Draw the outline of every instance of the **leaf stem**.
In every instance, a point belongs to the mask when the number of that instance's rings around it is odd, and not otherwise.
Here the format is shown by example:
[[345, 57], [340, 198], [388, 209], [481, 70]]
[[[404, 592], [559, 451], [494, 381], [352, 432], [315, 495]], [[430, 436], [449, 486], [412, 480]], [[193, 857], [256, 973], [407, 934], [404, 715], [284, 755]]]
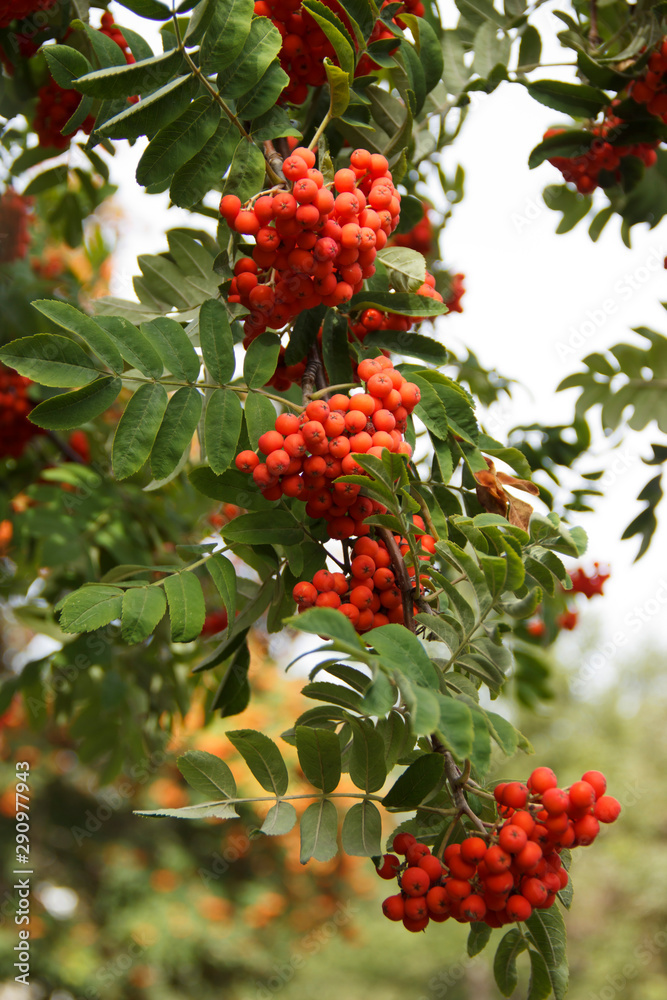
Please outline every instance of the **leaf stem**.
[[318, 141], [331, 121], [333, 117], [330, 110], [329, 110], [314, 135], [307, 149], [312, 150], [316, 147]]

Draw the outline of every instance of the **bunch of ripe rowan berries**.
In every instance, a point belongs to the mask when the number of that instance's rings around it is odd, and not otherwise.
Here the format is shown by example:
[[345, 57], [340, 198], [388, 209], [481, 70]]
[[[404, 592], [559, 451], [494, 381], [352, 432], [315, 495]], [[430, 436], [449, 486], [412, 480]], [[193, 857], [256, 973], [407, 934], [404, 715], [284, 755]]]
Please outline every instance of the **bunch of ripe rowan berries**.
[[451, 283], [449, 295], [445, 300], [445, 304], [450, 314], [454, 312], [460, 313], [464, 312], [461, 304], [461, 300], [465, 292], [465, 288], [464, 281], [466, 276], [462, 273], [457, 273], [451, 276]]
[[398, 878], [401, 892], [387, 898], [382, 905], [385, 916], [394, 921], [402, 921], [408, 931], [422, 931], [430, 921], [443, 922], [451, 917], [459, 922], [484, 922], [493, 928], [529, 919], [535, 909], [549, 909], [570, 879], [559, 854], [563, 849], [589, 845], [594, 841], [602, 823], [613, 823], [618, 817], [622, 808], [615, 798], [606, 794], [606, 779], [600, 771], [589, 771], [567, 789], [559, 788], [556, 776], [549, 767], [537, 767], [524, 784], [516, 781], [497, 785], [494, 792], [500, 817], [488, 834], [470, 836], [445, 848], [442, 860], [410, 833], [398, 833], [392, 842], [394, 854], [385, 854], [378, 872], [382, 879]]
[[[403, 597], [392, 568], [391, 556], [383, 540], [371, 538], [369, 526], [361, 524], [360, 529], [369, 533], [357, 538], [352, 550], [349, 574], [321, 569], [314, 574], [312, 582], [300, 581], [293, 589], [293, 595], [300, 612], [312, 607], [328, 607], [339, 611], [346, 616], [360, 634], [389, 623], [404, 624]], [[435, 550], [435, 539], [425, 531], [423, 521], [416, 516], [417, 538], [420, 544], [420, 560], [428, 561]], [[360, 513], [370, 510], [372, 501], [361, 496], [355, 505]], [[410, 550], [406, 540], [394, 535], [402, 556]], [[407, 569], [409, 575], [415, 575], [415, 568], [410, 565]]]
[[279, 58], [282, 67], [289, 77], [289, 81], [281, 96], [282, 100], [295, 105], [303, 104], [308, 95], [308, 87], [321, 87], [327, 82], [323, 59], [328, 58], [337, 63], [335, 51], [326, 36], [310, 13], [302, 7], [300, 0], [257, 0], [254, 5], [254, 15], [268, 17], [281, 34], [282, 42]]
[[427, 201], [422, 201], [423, 217], [407, 232], [393, 235], [390, 241], [390, 246], [398, 246], [413, 249], [427, 257], [431, 255], [436, 248], [434, 241], [434, 229], [428, 214], [432, 207]]
[[13, 188], [9, 187], [0, 196], [0, 264], [8, 263], [26, 256], [30, 242], [29, 222], [32, 199], [18, 194]]
[[644, 75], [631, 83], [628, 87], [628, 93], [635, 102], [646, 105], [648, 112], [662, 119], [663, 122], [667, 122], [667, 38], [663, 38], [649, 58], [647, 70]]
[[0, 0], [0, 28], [8, 27], [13, 20], [19, 20], [27, 18], [30, 15], [46, 8], [50, 7], [50, 0]]
[[364, 280], [375, 273], [374, 261], [378, 250], [382, 249], [398, 223], [401, 196], [394, 186], [386, 157], [361, 149], [353, 150], [349, 167], [336, 171], [332, 186], [325, 184], [322, 173], [315, 168], [315, 152], [298, 146], [283, 164], [283, 173], [291, 186], [291, 190], [276, 190], [256, 196], [243, 207], [237, 195], [223, 195], [219, 210], [232, 229], [241, 234], [253, 236], [256, 242], [251, 257], [243, 257], [236, 263], [229, 296], [229, 302], [242, 304], [251, 312], [244, 324], [246, 346], [268, 328], [279, 329], [302, 312], [320, 305], [338, 306], [349, 301], [362, 287]]
[[[634, 157], [640, 159], [647, 168], [653, 166], [657, 160], [656, 149], [660, 141], [627, 145], [612, 144], [609, 139], [622, 134], [626, 122], [614, 114], [612, 109], [620, 102], [614, 101], [602, 124], [592, 127], [591, 132], [596, 137], [589, 150], [579, 156], [573, 157], [554, 156], [548, 161], [561, 172], [565, 181], [574, 183], [580, 193], [589, 194], [599, 186], [607, 186], [603, 174], [613, 183], [621, 181], [620, 164], [626, 157]], [[545, 139], [565, 131], [561, 129], [549, 129], [544, 135]]]
[[[61, 131], [76, 111], [82, 99], [83, 95], [74, 90], [63, 88], [50, 76], [48, 82], [39, 88], [37, 107], [32, 127], [38, 137], [39, 145], [45, 148], [53, 147], [60, 150], [65, 149], [70, 145], [72, 134], [62, 135]], [[95, 118], [89, 114], [78, 127], [89, 135], [94, 125]]]
[[599, 571], [600, 563], [596, 561], [593, 565], [596, 572], [589, 576], [583, 568], [579, 567], [570, 574], [572, 584], [571, 593], [583, 593], [588, 600], [597, 595], [603, 596], [603, 586], [606, 580], [610, 578], [610, 572], [602, 573]]
[[[102, 14], [101, 21], [101, 26], [99, 31], [104, 34], [117, 44], [122, 50], [128, 65], [132, 64], [136, 61], [120, 28], [116, 25], [112, 14], [106, 11]], [[134, 98], [135, 102], [139, 98]]]
[[12, 457], [19, 458], [30, 440], [42, 431], [28, 420], [28, 415], [33, 405], [26, 394], [31, 381], [0, 363], [0, 458]]
[[258, 444], [265, 461], [254, 451], [244, 450], [234, 459], [238, 470], [250, 474], [266, 499], [278, 500], [283, 496], [306, 500], [306, 514], [327, 519], [330, 537], [338, 539], [367, 534], [362, 521], [382, 506], [359, 496], [361, 487], [353, 483], [333, 483], [338, 476], [365, 473], [354, 457], [355, 453], [368, 454], [380, 458], [385, 450], [410, 455], [411, 447], [403, 438], [408, 416], [419, 402], [420, 394], [418, 387], [404, 378], [384, 355], [360, 363], [357, 374], [365, 384], [366, 391], [350, 395], [336, 392], [329, 400], [313, 399], [299, 415], [284, 413], [275, 418], [275, 428], [260, 436]]

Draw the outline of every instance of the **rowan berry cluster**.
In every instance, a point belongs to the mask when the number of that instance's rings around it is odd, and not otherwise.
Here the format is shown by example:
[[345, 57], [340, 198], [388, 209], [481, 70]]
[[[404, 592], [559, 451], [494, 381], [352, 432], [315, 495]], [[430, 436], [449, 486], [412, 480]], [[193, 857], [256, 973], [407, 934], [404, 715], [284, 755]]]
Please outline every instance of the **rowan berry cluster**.
[[[369, 537], [370, 527], [362, 524], [357, 526], [362, 537], [358, 537], [352, 549], [349, 575], [324, 569], [317, 571], [311, 582], [301, 581], [293, 589], [293, 596], [301, 612], [311, 607], [326, 607], [338, 610], [347, 617], [359, 633], [391, 623], [404, 624], [403, 597], [392, 568], [391, 556], [384, 542]], [[416, 517], [415, 524], [421, 531], [417, 536], [421, 545], [420, 560], [428, 561], [435, 550], [435, 538], [425, 533], [423, 519]], [[367, 516], [372, 512], [372, 501], [360, 496], [351, 509], [352, 513]], [[402, 556], [408, 553], [409, 547], [405, 539], [394, 536]], [[414, 567], [408, 567], [408, 574], [415, 575]]]
[[[62, 135], [61, 131], [76, 111], [82, 99], [83, 95], [74, 90], [63, 88], [50, 76], [48, 82], [39, 89], [37, 107], [32, 125], [33, 131], [37, 134], [40, 146], [47, 148], [51, 147], [61, 150], [69, 147], [73, 134]], [[78, 127], [89, 135], [96, 119], [89, 114]]]
[[[610, 108], [602, 125], [595, 126], [590, 130], [596, 138], [588, 151], [580, 156], [572, 157], [553, 156], [548, 161], [561, 172], [565, 181], [574, 184], [579, 192], [585, 194], [591, 193], [597, 186], [608, 186], [621, 180], [620, 164], [626, 157], [634, 157], [640, 159], [647, 168], [653, 166], [657, 160], [656, 148], [660, 142], [627, 145], [612, 144], [609, 139], [621, 135], [626, 124], [622, 119], [613, 114]], [[562, 129], [549, 129], [544, 135], [545, 139], [565, 131]], [[613, 107], [618, 102], [611, 102]]]
[[416, 385], [405, 380], [386, 357], [382, 355], [359, 364], [358, 373], [367, 391], [352, 395], [337, 393], [327, 401], [323, 399], [311, 400], [300, 415], [283, 413], [276, 418], [274, 430], [267, 431], [259, 439], [259, 449], [265, 460], [255, 451], [246, 450], [237, 455], [234, 463], [240, 471], [250, 474], [266, 499], [279, 500], [283, 495], [306, 501], [306, 514], [327, 520], [330, 538], [340, 539], [367, 534], [369, 529], [361, 522], [382, 505], [359, 496], [361, 488], [358, 484], [333, 482], [340, 475], [365, 474], [353, 455], [359, 453], [381, 457], [385, 450], [410, 455], [411, 447], [403, 439], [407, 418], [419, 401], [420, 393]]
[[24, 197], [9, 187], [0, 195], [0, 264], [5, 264], [25, 257], [30, 243], [29, 222], [32, 199]]
[[0, 458], [19, 458], [30, 440], [36, 435], [42, 432], [28, 420], [28, 415], [33, 406], [27, 395], [27, 388], [31, 384], [29, 379], [21, 376], [15, 371], [0, 364]]
[[282, 100], [295, 105], [303, 104], [308, 95], [308, 87], [322, 87], [327, 81], [323, 59], [328, 58], [337, 63], [335, 51], [324, 33], [309, 12], [302, 7], [300, 0], [257, 0], [254, 5], [255, 15], [268, 17], [281, 34], [282, 42], [279, 58], [282, 67], [289, 77], [289, 81], [282, 94]]
[[374, 258], [398, 224], [401, 196], [394, 186], [386, 157], [361, 149], [352, 151], [349, 167], [336, 171], [332, 191], [315, 167], [316, 157], [311, 150], [298, 147], [283, 163], [283, 172], [292, 189], [261, 194], [243, 206], [236, 195], [226, 195], [221, 199], [220, 213], [236, 232], [255, 237], [256, 243], [251, 257], [243, 257], [236, 263], [228, 301], [242, 304], [251, 312], [244, 324], [246, 346], [268, 328], [279, 329], [302, 312], [322, 304], [335, 307], [349, 301], [354, 293], [360, 291], [364, 280], [375, 273]]
[[499, 784], [494, 791], [500, 817], [487, 836], [470, 836], [445, 848], [442, 860], [432, 854], [430, 848], [408, 833], [399, 833], [392, 842], [394, 854], [385, 854], [378, 874], [385, 879], [397, 877], [401, 891], [383, 901], [383, 911], [390, 920], [401, 921], [410, 932], [422, 931], [430, 921], [443, 922], [450, 918], [462, 923], [482, 921], [493, 928], [529, 919], [535, 909], [547, 909], [553, 905], [559, 891], [568, 884], [569, 878], [560, 856], [562, 849], [590, 845], [599, 833], [600, 823], [614, 823], [622, 809], [616, 799], [606, 794], [606, 779], [599, 771], [590, 771], [567, 789], [559, 788], [556, 776], [550, 768], [540, 767], [532, 772], [527, 783], [513, 782]]
[[423, 213], [422, 217], [408, 232], [400, 234], [394, 234], [390, 241], [390, 245], [413, 249], [427, 257], [431, 255], [436, 248], [434, 241], [434, 229], [429, 217], [428, 213], [432, 206], [427, 201], [422, 202]]
[[8, 27], [13, 20], [21, 20], [38, 11], [42, 10], [51, 6], [51, 0], [0, 0], [0, 28]]
[[[130, 50], [126, 40], [119, 28], [115, 25], [113, 15], [107, 11], [102, 14], [101, 21], [101, 26], [99, 31], [104, 34], [117, 44], [122, 51], [128, 65], [136, 62], [135, 58]], [[139, 98], [134, 98], [135, 102]]]
[[667, 39], [665, 37], [652, 53], [649, 59], [647, 71], [644, 75], [630, 84], [628, 88], [628, 93], [635, 102], [646, 105], [648, 112], [662, 119], [663, 122], [667, 122]]

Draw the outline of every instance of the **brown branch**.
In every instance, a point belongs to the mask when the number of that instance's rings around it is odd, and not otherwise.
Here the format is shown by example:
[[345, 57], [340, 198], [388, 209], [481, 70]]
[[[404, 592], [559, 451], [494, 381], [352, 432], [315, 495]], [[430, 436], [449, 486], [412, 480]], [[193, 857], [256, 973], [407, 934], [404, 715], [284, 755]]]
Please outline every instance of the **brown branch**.
[[309, 352], [306, 367], [301, 380], [302, 393], [302, 397], [304, 405], [308, 402], [316, 386], [323, 378], [323, 366], [318, 349], [317, 344], [313, 344]]
[[590, 19], [589, 42], [595, 47], [599, 46], [601, 40], [598, 29], [598, 21], [597, 0], [590, 0]]
[[470, 772], [470, 762], [467, 760], [462, 773], [450, 752], [444, 748], [439, 749], [442, 745], [439, 740], [432, 738], [432, 742], [438, 746], [438, 751], [443, 753], [445, 765], [445, 775], [450, 786], [454, 805], [474, 823], [477, 828], [486, 834], [486, 829], [484, 823], [473, 811], [467, 801], [462, 787], [468, 779]]
[[284, 178], [282, 170], [283, 161], [283, 157], [276, 149], [274, 143], [270, 140], [266, 140], [263, 144], [264, 155], [267, 162], [274, 171], [277, 176]]
[[377, 533], [384, 543], [390, 555], [392, 566], [398, 586], [401, 591], [405, 626], [415, 633], [415, 624], [413, 616], [413, 586], [406, 567], [403, 557], [391, 531], [383, 527], [376, 527]]

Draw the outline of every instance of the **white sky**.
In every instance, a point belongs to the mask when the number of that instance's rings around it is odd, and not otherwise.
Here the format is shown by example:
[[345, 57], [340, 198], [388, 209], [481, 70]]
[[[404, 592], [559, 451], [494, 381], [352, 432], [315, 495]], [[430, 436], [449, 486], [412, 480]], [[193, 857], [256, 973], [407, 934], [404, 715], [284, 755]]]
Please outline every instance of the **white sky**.
[[[473, 94], [474, 106], [455, 145], [445, 151], [442, 163], [450, 176], [459, 162], [466, 170], [465, 200], [456, 207], [443, 239], [444, 262], [453, 270], [466, 273], [465, 313], [444, 318], [439, 329], [444, 341], [460, 351], [465, 345], [477, 353], [482, 363], [522, 382], [513, 399], [493, 409], [486, 429], [501, 441], [516, 423], [570, 421], [576, 392], [554, 394], [560, 380], [579, 367], [579, 358], [632, 337], [630, 327], [644, 325], [665, 333], [667, 322], [660, 301], [667, 289], [662, 260], [667, 254], [667, 220], [650, 232], [645, 225], [634, 227], [631, 251], [620, 240], [618, 219], [613, 217], [596, 245], [589, 240], [585, 223], [561, 237], [554, 234], [560, 215], [547, 209], [540, 196], [545, 184], [561, 182], [560, 174], [548, 164], [529, 172], [527, 156], [549, 126], [567, 119], [532, 100], [520, 86], [504, 84], [491, 95]], [[634, 501], [642, 486], [659, 471], [640, 462], [651, 454], [648, 442], [662, 440], [654, 424], [642, 435], [631, 434], [613, 454], [598, 433], [589, 469], [606, 467], [603, 485], [606, 495], [594, 515], [575, 516], [591, 537], [586, 566], [595, 559], [611, 564], [612, 576], [606, 585], [606, 597], [587, 604], [584, 627], [562, 641], [566, 658], [582, 660], [581, 641], [588, 635], [592, 644], [583, 661], [601, 672], [618, 658], [625, 660], [633, 648], [660, 641], [665, 635], [663, 620], [667, 597], [667, 573], [662, 556], [667, 538], [667, 504], [662, 505], [662, 523], [645, 558], [633, 565], [639, 541], [620, 542], [621, 532], [642, 507]], [[137, 254], [165, 250], [164, 230], [180, 224], [205, 227], [208, 221], [175, 208], [167, 213], [167, 196], [145, 196], [134, 180], [134, 168], [144, 145], [119, 142], [111, 177], [120, 187], [118, 199], [126, 218], [111, 292], [130, 298]], [[543, 62], [570, 60], [571, 52], [561, 49], [554, 36], [563, 25], [544, 7], [533, 22], [543, 32]], [[151, 27], [117, 4], [110, 5], [119, 22], [142, 32], [157, 50]], [[457, 13], [452, 0], [441, 0], [445, 25], [454, 25]], [[533, 78], [569, 77], [570, 71], [555, 68], [533, 74]]]

